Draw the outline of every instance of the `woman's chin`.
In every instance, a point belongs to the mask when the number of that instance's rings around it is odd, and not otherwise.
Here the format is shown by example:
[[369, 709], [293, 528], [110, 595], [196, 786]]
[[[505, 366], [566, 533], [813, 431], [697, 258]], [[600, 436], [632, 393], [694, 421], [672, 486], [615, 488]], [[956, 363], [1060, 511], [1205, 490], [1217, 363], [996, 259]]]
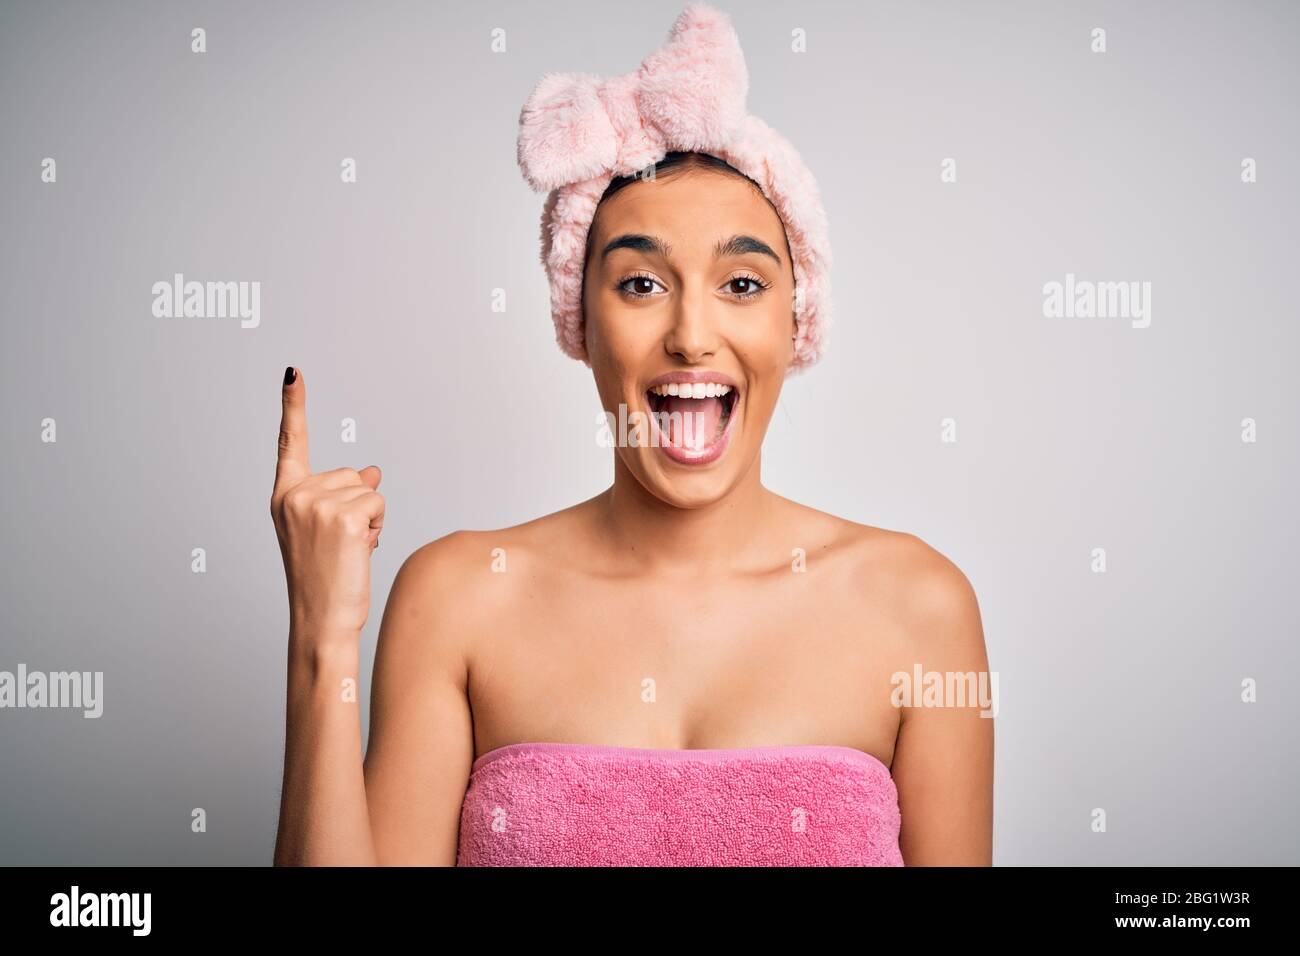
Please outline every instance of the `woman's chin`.
[[737, 470], [734, 466], [734, 456], [738, 450], [729, 443], [722, 453], [706, 464], [684, 462], [663, 448], [650, 447], [633, 450], [638, 459], [638, 476], [644, 486], [659, 499], [678, 508], [693, 509], [711, 505], [726, 497], [735, 485]]

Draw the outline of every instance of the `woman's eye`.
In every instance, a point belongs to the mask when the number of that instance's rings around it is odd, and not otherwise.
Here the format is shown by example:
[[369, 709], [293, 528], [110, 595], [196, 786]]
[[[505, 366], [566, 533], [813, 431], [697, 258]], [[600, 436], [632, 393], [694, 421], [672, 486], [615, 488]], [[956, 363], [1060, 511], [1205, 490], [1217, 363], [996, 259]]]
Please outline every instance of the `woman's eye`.
[[660, 284], [648, 276], [637, 275], [620, 281], [617, 288], [633, 297], [646, 297], [652, 295], [654, 287]]
[[[617, 286], [618, 290], [632, 298], [646, 298], [656, 294], [655, 289], [667, 291], [658, 281], [646, 275], [634, 275], [620, 281]], [[733, 298], [744, 299], [755, 297], [770, 287], [757, 278], [748, 276], [738, 276], [727, 281], [726, 290]]]
[[738, 298], [749, 298], [757, 295], [767, 288], [761, 281], [752, 277], [741, 276], [728, 280], [729, 291]]

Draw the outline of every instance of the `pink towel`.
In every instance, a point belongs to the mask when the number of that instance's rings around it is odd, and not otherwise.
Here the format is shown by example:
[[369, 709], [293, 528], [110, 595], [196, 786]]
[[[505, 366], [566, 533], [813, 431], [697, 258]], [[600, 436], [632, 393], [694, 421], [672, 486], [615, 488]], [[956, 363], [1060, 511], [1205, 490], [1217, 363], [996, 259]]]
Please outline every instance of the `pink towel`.
[[457, 861], [458, 866], [900, 866], [898, 794], [888, 768], [876, 757], [854, 748], [832, 745], [805, 745], [703, 750], [669, 750], [558, 743], [520, 743], [494, 749], [475, 760], [462, 808]]

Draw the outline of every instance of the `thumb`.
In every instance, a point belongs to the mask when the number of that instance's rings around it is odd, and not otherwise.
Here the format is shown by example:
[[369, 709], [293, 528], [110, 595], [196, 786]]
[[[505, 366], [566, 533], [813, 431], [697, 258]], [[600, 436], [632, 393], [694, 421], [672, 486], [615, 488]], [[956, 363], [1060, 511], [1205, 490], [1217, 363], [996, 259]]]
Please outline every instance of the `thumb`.
[[376, 490], [380, 483], [382, 476], [380, 469], [376, 466], [371, 465], [359, 471], [359, 475], [364, 484], [371, 488], [371, 490]]

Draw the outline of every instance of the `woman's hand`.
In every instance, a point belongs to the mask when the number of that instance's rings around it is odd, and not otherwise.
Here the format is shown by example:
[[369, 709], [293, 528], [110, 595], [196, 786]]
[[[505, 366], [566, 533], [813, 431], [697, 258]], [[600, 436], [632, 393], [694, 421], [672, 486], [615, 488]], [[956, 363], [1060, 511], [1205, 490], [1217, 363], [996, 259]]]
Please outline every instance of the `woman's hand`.
[[285, 565], [291, 620], [291, 633], [316, 641], [349, 640], [358, 636], [368, 616], [370, 591], [370, 557], [378, 542], [385, 509], [384, 499], [376, 490], [382, 477], [379, 469], [373, 465], [358, 471], [347, 467], [312, 475], [308, 456], [305, 384], [298, 370], [286, 369], [275, 483], [270, 506]]

